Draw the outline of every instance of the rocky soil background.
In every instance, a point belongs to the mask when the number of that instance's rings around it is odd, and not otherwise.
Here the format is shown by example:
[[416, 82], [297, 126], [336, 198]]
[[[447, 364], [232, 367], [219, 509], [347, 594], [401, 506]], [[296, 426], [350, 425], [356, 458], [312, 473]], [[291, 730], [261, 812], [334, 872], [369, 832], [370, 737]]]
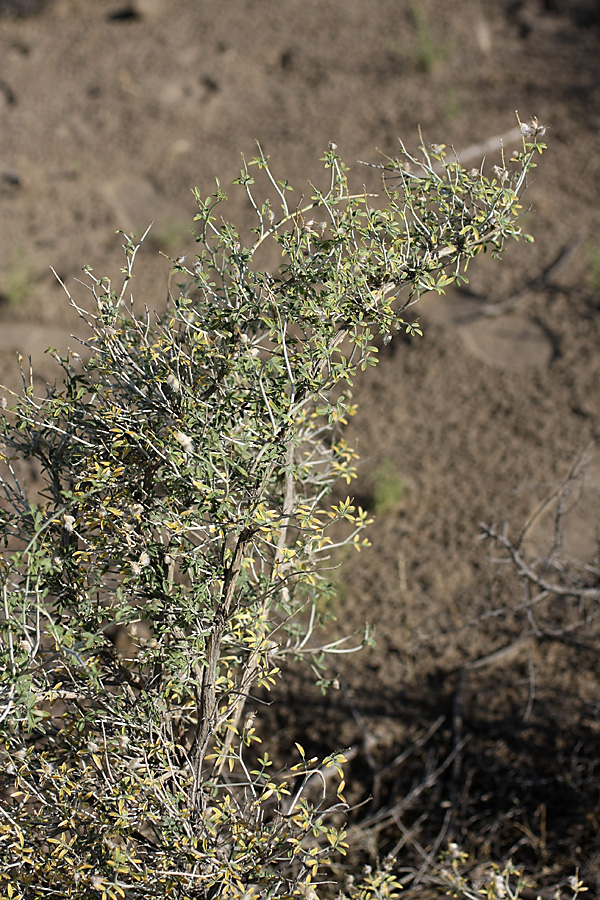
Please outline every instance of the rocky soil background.
[[[380, 366], [356, 381], [359, 411], [346, 436], [362, 455], [355, 499], [378, 512], [370, 550], [344, 560], [338, 571], [337, 627], [349, 632], [373, 624], [378, 648], [331, 663], [341, 688], [321, 698], [303, 672], [292, 671], [268, 711], [282, 757], [295, 739], [317, 752], [342, 744], [353, 748], [349, 780], [363, 861], [395, 851], [414, 890], [426, 889], [430, 854], [454, 839], [480, 862], [512, 856], [539, 886], [558, 884], [579, 865], [593, 890], [600, 890], [599, 815], [600, 711], [595, 603], [541, 601], [533, 617], [512, 567], [489, 560], [503, 555], [481, 539], [480, 522], [510, 523], [509, 534], [515, 538], [540, 501], [565, 480], [583, 450], [589, 465], [566, 515], [566, 553], [587, 563], [590, 585], [597, 582], [600, 407], [600, 7], [584, 0], [414, 0], [320, 0], [134, 0], [0, 0], [0, 383], [18, 383], [17, 352], [29, 356], [40, 380], [56, 377], [45, 347], [76, 348], [81, 326], [50, 266], [83, 303], [82, 265], [117, 279], [121, 262], [118, 228], [141, 234], [153, 220], [133, 284], [136, 301], [160, 310], [166, 299], [169, 256], [194, 252], [192, 187], [213, 191], [215, 175], [225, 187], [239, 173], [240, 153], [252, 157], [256, 139], [300, 195], [320, 173], [319, 157], [331, 139], [365, 185], [376, 185], [376, 173], [357, 160], [377, 161], [376, 148], [393, 155], [399, 138], [416, 149], [419, 125], [427, 142], [451, 143], [464, 161], [499, 160], [499, 135], [509, 153], [514, 147], [514, 110], [547, 124], [548, 149], [528, 190], [526, 225], [536, 244], [510, 247], [502, 263], [476, 259], [467, 291], [423, 300], [416, 309], [425, 337], [382, 345]], [[530, 529], [524, 549], [543, 557], [553, 546], [553, 506]], [[242, 198], [233, 198], [229, 215], [247, 226], [252, 220]]]

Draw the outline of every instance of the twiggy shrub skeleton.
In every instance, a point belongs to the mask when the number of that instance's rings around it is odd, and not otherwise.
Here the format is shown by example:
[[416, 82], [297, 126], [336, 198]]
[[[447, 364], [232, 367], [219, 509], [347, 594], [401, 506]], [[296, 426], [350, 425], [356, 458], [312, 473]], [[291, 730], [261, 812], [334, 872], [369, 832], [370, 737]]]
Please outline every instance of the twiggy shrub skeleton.
[[[535, 122], [521, 125], [523, 149], [485, 175], [483, 167], [467, 171], [444, 145], [423, 145], [415, 156], [402, 145], [399, 159], [383, 158], [381, 197], [349, 189], [347, 170], [331, 144], [323, 159], [330, 183], [295, 207], [289, 183], [277, 179], [261, 149], [236, 179], [256, 214], [256, 232], [247, 240], [218, 215], [224, 192], [197, 198], [197, 258], [176, 262], [166, 314], [138, 313], [126, 296], [139, 243], [126, 237], [124, 278], [119, 290], [86, 269], [95, 308], [89, 313], [71, 297], [92, 332], [89, 363], [76, 364], [71, 354], [59, 359], [62, 381], [42, 399], [24, 370], [22, 395], [13, 395], [3, 414], [2, 578], [0, 716], [2, 811], [0, 818], [0, 884], [3, 896], [70, 898], [312, 896], [333, 855], [345, 851], [344, 830], [332, 824], [331, 813], [344, 811], [342, 753], [311, 761], [301, 748], [286, 774], [274, 774], [267, 743], [257, 750], [261, 720], [245, 714], [247, 696], [274, 683], [287, 656], [306, 657], [326, 689], [323, 654], [357, 649], [345, 636], [324, 646], [317, 637], [328, 592], [327, 559], [340, 543], [363, 547], [368, 516], [349, 499], [331, 504], [332, 485], [353, 479], [355, 456], [341, 429], [353, 412], [350, 387], [356, 374], [376, 362], [375, 335], [388, 342], [398, 330], [421, 333], [403, 314], [423, 293], [462, 281], [469, 261], [487, 248], [498, 254], [507, 238], [520, 238], [521, 199], [545, 130]], [[348, 889], [356, 898], [391, 896], [399, 886], [389, 866]], [[276, 272], [257, 271], [254, 255], [267, 240], [277, 245], [282, 262]], [[124, 659], [110, 638], [116, 624], [138, 638], [136, 650]], [[21, 459], [35, 459], [41, 476], [32, 494], [17, 476]], [[310, 800], [303, 786], [318, 779], [323, 796]], [[331, 769], [338, 771], [337, 794], [327, 796]]]

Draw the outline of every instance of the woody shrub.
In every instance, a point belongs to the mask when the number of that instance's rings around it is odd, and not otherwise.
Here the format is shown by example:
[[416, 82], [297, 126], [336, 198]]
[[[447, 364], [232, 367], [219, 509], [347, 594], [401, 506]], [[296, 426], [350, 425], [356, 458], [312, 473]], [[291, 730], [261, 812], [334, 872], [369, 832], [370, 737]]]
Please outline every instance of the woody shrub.
[[[259, 716], [247, 716], [246, 699], [276, 683], [287, 658], [306, 659], [325, 691], [324, 654], [346, 651], [362, 643], [320, 631], [329, 603], [328, 559], [338, 545], [364, 546], [368, 515], [350, 499], [332, 500], [332, 487], [355, 477], [355, 454], [344, 440], [343, 427], [352, 414], [351, 387], [354, 377], [377, 360], [377, 338], [387, 343], [397, 331], [419, 332], [405, 311], [425, 293], [461, 280], [471, 259], [487, 249], [497, 255], [507, 238], [520, 238], [521, 198], [544, 131], [535, 122], [522, 126], [523, 150], [491, 172], [464, 169], [444, 144], [382, 160], [380, 197], [350, 187], [347, 170], [332, 144], [322, 159], [329, 182], [295, 205], [289, 183], [277, 179], [261, 151], [235, 179], [256, 214], [256, 229], [246, 237], [218, 214], [225, 197], [220, 185], [208, 199], [196, 192], [197, 257], [174, 263], [168, 309], [161, 315], [140, 307], [127, 295], [139, 243], [126, 236], [123, 281], [118, 287], [86, 270], [92, 310], [71, 296], [89, 328], [89, 361], [57, 356], [61, 376], [45, 396], [24, 368], [22, 394], [6, 395], [2, 417], [3, 473], [0, 651], [1, 746], [0, 897], [133, 898], [300, 897], [335, 889], [334, 859], [345, 852], [342, 752], [311, 760], [299, 744], [285, 771], [275, 771]], [[398, 889], [392, 862], [344, 889], [348, 896], [365, 899], [392, 896]], [[264, 272], [257, 261], [268, 243], [279, 253], [279, 268]], [[35, 465], [37, 479], [22, 477], [24, 459]]]

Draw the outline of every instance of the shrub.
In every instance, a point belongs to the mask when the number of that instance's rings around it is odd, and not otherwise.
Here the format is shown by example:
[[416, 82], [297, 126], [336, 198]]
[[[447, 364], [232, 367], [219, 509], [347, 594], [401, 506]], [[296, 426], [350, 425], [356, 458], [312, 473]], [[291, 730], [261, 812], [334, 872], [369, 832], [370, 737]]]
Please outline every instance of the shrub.
[[[325, 689], [324, 652], [348, 651], [348, 637], [317, 640], [328, 593], [327, 559], [337, 545], [364, 546], [368, 516], [349, 499], [331, 502], [332, 485], [353, 479], [355, 457], [341, 429], [354, 411], [349, 388], [356, 373], [377, 362], [376, 334], [388, 342], [398, 329], [417, 330], [403, 314], [424, 293], [461, 280], [471, 257], [519, 236], [520, 200], [544, 129], [523, 125], [523, 151], [514, 156], [511, 169], [465, 171], [442, 144], [383, 161], [383, 198], [349, 189], [346, 169], [332, 144], [323, 159], [330, 183], [297, 207], [291, 204], [289, 183], [277, 180], [261, 151], [235, 182], [246, 192], [258, 223], [250, 240], [216, 214], [225, 196], [219, 185], [207, 200], [196, 191], [198, 256], [191, 264], [179, 259], [174, 270], [178, 285], [163, 316], [139, 309], [125, 298], [139, 245], [126, 236], [124, 279], [118, 290], [87, 269], [94, 311], [88, 312], [71, 297], [91, 330], [88, 363], [70, 353], [59, 359], [62, 380], [41, 399], [29, 374], [23, 371], [23, 391], [3, 413], [2, 614], [0, 625], [1, 758], [0, 881], [3, 896], [15, 898], [282, 897], [313, 896], [333, 854], [345, 851], [342, 753], [310, 760], [301, 746], [286, 771], [277, 773], [259, 731], [260, 719], [244, 714], [249, 693], [273, 686], [287, 657], [307, 658]], [[347, 890], [362, 899], [391, 896], [399, 888], [391, 869], [384, 867]], [[254, 263], [266, 241], [276, 245], [282, 261], [273, 274]], [[37, 481], [23, 482], [21, 460], [37, 465]], [[257, 199], [254, 174], [265, 180], [267, 199]]]

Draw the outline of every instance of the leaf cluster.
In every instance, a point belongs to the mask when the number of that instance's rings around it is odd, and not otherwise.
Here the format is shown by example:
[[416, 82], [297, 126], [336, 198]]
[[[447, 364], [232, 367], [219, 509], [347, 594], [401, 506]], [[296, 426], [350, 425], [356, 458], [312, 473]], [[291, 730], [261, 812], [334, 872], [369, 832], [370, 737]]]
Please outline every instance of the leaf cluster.
[[[293, 206], [288, 182], [276, 180], [262, 151], [244, 167], [238, 180], [257, 216], [256, 230], [246, 239], [218, 213], [225, 196], [219, 184], [208, 199], [197, 193], [197, 256], [174, 263], [167, 310], [159, 315], [125, 300], [139, 244], [126, 235], [124, 279], [119, 291], [87, 269], [92, 312], [70, 297], [90, 330], [84, 363], [73, 352], [58, 358], [62, 377], [43, 397], [23, 369], [23, 390], [1, 416], [4, 499], [0, 511], [2, 611], [0, 619], [0, 754], [1, 758], [0, 883], [4, 895], [17, 898], [50, 895], [57, 898], [307, 896], [326, 870], [332, 851], [345, 851], [344, 831], [337, 821], [344, 804], [341, 781], [331, 800], [329, 770], [339, 771], [343, 758], [304, 761], [294, 772], [276, 774], [244, 707], [253, 691], [269, 691], [287, 657], [308, 658], [320, 679], [327, 656], [356, 648], [346, 637], [318, 640], [316, 628], [323, 623], [331, 554], [341, 545], [364, 546], [368, 515], [349, 498], [333, 501], [332, 488], [355, 478], [355, 452], [344, 442], [343, 427], [355, 411], [350, 390], [356, 373], [377, 362], [377, 334], [387, 340], [400, 329], [421, 333], [403, 314], [423, 293], [462, 279], [469, 260], [487, 247], [499, 252], [506, 238], [519, 238], [520, 201], [538, 144], [536, 132], [508, 169], [487, 177], [482, 170], [468, 172], [440, 145], [384, 161], [381, 196], [350, 189], [347, 170], [332, 145], [323, 158], [329, 184]], [[359, 897], [394, 896], [395, 879], [380, 874], [355, 889]], [[274, 273], [257, 265], [265, 241], [275, 245], [282, 261]], [[37, 479], [23, 482], [23, 460], [35, 466]], [[264, 198], [257, 200], [257, 180], [264, 181]]]

